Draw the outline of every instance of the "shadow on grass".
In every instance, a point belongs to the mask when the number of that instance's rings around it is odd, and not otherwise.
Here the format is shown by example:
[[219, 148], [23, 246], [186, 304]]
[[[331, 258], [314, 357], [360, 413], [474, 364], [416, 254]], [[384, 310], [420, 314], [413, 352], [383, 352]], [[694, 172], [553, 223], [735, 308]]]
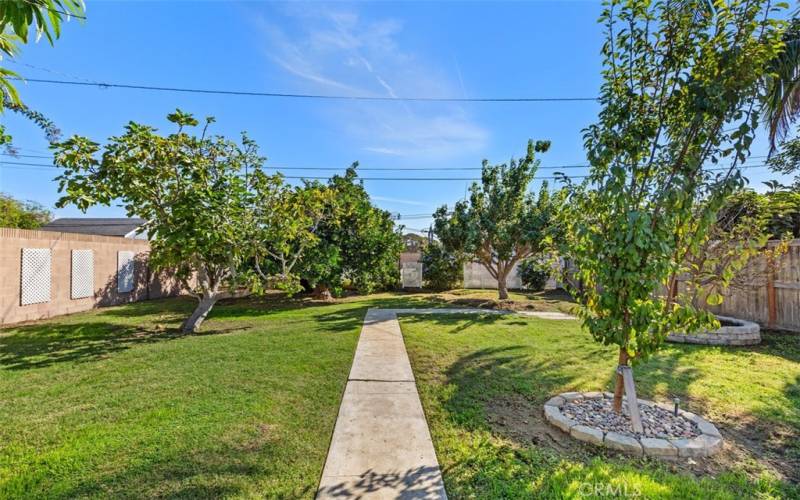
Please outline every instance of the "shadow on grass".
[[116, 318], [136, 318], [150, 315], [154, 316], [158, 315], [167, 317], [176, 321], [180, 321], [190, 314], [195, 307], [197, 302], [194, 298], [185, 296], [171, 298], [148, 300], [133, 303], [119, 306], [103, 308], [94, 311], [99, 317]]
[[284, 321], [318, 322], [324, 326], [323, 331], [334, 333], [351, 332], [360, 325], [368, 307], [381, 304], [380, 300], [360, 302], [342, 307], [318, 307], [338, 304], [322, 303], [305, 298], [293, 299], [274, 296], [224, 300], [215, 307], [198, 333], [185, 334], [180, 331], [180, 325], [195, 307], [195, 299], [184, 297], [138, 302], [121, 306], [91, 311], [77, 316], [56, 318], [5, 329], [0, 332], [0, 362], [5, 368], [18, 370], [45, 367], [56, 363], [94, 361], [138, 345], [166, 341], [189, 336], [201, 336], [228, 333], [249, 328], [266, 316], [293, 310], [308, 309], [308, 315], [294, 320], [289, 318]]
[[527, 346], [512, 345], [502, 347], [481, 349], [461, 357], [445, 371], [446, 383], [454, 388], [443, 403], [443, 407], [452, 421], [470, 431], [481, 429], [492, 431], [524, 447], [534, 444], [544, 444], [563, 451], [570, 448], [558, 431], [547, 425], [542, 416], [541, 405], [555, 389], [570, 384], [571, 377], [564, 372], [562, 364], [554, 360], [533, 362], [525, 353]]
[[[634, 369], [639, 398], [651, 398], [657, 386], [666, 387], [666, 394], [662, 394], [660, 399], [680, 398], [682, 407], [702, 416], [717, 415], [715, 423], [727, 443], [722, 454], [700, 461], [699, 468], [712, 472], [735, 466], [750, 469], [756, 474], [760, 470], [751, 466], [756, 462], [776, 472], [781, 476], [796, 484], [800, 481], [800, 377], [784, 388], [784, 394], [789, 402], [789, 407], [764, 401], [764, 405], [756, 405], [752, 411], [737, 411], [720, 415], [719, 409], [713, 408], [713, 403], [704, 398], [692, 397], [691, 386], [708, 376], [693, 366], [693, 361], [690, 357], [705, 350], [721, 353], [734, 359], [725, 362], [740, 366], [747, 366], [754, 361], [753, 355], [776, 356], [795, 362], [800, 362], [800, 336], [780, 332], [764, 331], [762, 344], [755, 346], [733, 346], [669, 345], [650, 360]], [[614, 377], [610, 373], [608, 385], [612, 386]], [[758, 381], [741, 381], [751, 386]]]
[[[174, 498], [187, 499], [240, 498], [254, 496], [253, 488], [260, 480], [269, 480], [286, 473], [285, 467], [286, 459], [281, 449], [281, 444], [266, 441], [254, 446], [248, 443], [229, 442], [205, 448], [185, 448], [159, 451], [140, 455], [126, 467], [118, 469], [113, 474], [99, 475], [74, 483], [73, 487], [59, 494], [59, 498]], [[305, 477], [293, 484], [306, 483], [289, 491], [258, 492], [258, 496], [278, 498], [309, 498], [317, 486], [315, 477]], [[262, 484], [258, 488], [270, 488]]]
[[[46, 367], [54, 364], [66, 362], [85, 362], [103, 359], [115, 353], [140, 345], [177, 339], [187, 335], [175, 327], [166, 327], [162, 325], [133, 326], [105, 321], [87, 321], [74, 324], [59, 324], [47, 323], [17, 327], [12, 332], [0, 337], [0, 362], [6, 369], [21, 370]], [[235, 328], [209, 329], [194, 335], [213, 335], [227, 333], [238, 329]]]
[[499, 314], [484, 314], [476, 312], [477, 313], [460, 313], [424, 314], [402, 313], [403, 321], [410, 324], [417, 323], [429, 324], [433, 323], [440, 326], [449, 327], [446, 333], [456, 334], [460, 333], [469, 328], [476, 325], [490, 325], [501, 320], [509, 318], [505, 315]]

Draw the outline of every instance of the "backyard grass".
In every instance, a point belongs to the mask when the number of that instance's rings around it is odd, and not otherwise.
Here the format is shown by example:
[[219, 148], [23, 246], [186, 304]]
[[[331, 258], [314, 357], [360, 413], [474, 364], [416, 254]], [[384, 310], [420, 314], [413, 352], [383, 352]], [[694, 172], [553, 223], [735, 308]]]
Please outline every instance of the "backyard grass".
[[671, 345], [634, 371], [640, 396], [663, 401], [680, 396], [684, 408], [703, 414], [718, 425], [727, 443], [723, 452], [715, 458], [670, 463], [627, 457], [575, 442], [543, 421], [541, 405], [553, 394], [570, 390], [611, 390], [615, 349], [593, 342], [577, 321], [557, 321], [507, 316], [401, 316], [401, 324], [450, 498], [582, 497], [589, 493], [601, 497], [635, 495], [646, 498], [800, 498], [800, 336], [767, 331], [762, 346], [743, 348]]
[[513, 310], [542, 311], [571, 313], [575, 306], [570, 296], [562, 290], [550, 290], [538, 292], [514, 291], [509, 291], [509, 300], [498, 300], [498, 291], [494, 289], [456, 289], [448, 291], [418, 294], [408, 294], [407, 297], [430, 301], [452, 307], [472, 307]]
[[364, 314], [369, 307], [432, 307], [448, 305], [425, 294], [382, 294], [365, 297], [349, 297], [332, 304], [301, 298], [290, 300], [275, 296], [221, 302], [213, 309], [200, 334], [182, 335], [178, 327], [195, 305], [190, 299], [159, 300], [101, 309], [0, 330], [0, 498], [151, 497], [257, 497], [312, 498], [317, 487]]
[[[154, 301], [98, 310], [0, 330], [0, 498], [215, 497], [312, 498], [316, 490], [364, 314], [369, 307], [396, 308], [469, 305], [567, 311], [572, 305], [554, 292], [513, 296], [515, 304], [492, 302], [495, 291], [456, 291], [443, 294], [387, 294], [348, 298], [329, 304], [272, 297], [223, 302], [213, 310], [201, 334], [181, 335], [177, 328], [194, 304], [184, 299]], [[674, 464], [629, 458], [577, 444], [542, 421], [541, 404], [553, 393], [574, 389], [609, 389], [614, 357], [613, 349], [594, 343], [575, 321], [551, 321], [515, 316], [401, 316], [400, 320], [450, 498], [576, 497], [591, 491], [603, 496], [638, 493], [646, 497], [800, 497], [800, 337], [767, 332], [763, 346], [743, 349], [672, 345], [636, 371], [640, 394], [657, 400], [681, 396], [684, 407], [702, 413], [718, 424], [728, 444], [721, 458]]]
[[299, 308], [300, 304], [248, 300], [216, 306], [200, 335], [180, 335], [177, 327], [194, 305], [190, 300], [172, 299], [98, 310], [0, 331], [0, 498], [151, 497], [314, 497], [366, 306], [360, 302]]

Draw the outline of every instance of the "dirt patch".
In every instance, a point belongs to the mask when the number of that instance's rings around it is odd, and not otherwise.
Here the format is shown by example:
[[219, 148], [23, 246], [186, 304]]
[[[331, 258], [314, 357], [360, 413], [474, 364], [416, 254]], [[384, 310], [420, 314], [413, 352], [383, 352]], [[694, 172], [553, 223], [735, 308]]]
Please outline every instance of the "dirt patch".
[[503, 300], [497, 299], [496, 292], [479, 290], [455, 290], [436, 294], [432, 298], [449, 306], [466, 307], [520, 311], [561, 312], [570, 313], [575, 304], [571, 296], [564, 290], [550, 290], [542, 292], [514, 292], [511, 299]]
[[[779, 477], [794, 483], [800, 483], [800, 456], [797, 452], [800, 442], [800, 437], [795, 430], [788, 426], [777, 425], [764, 422], [752, 416], [738, 415], [722, 421], [716, 425], [725, 439], [725, 449], [727, 456], [720, 457], [723, 465], [738, 466], [756, 475], [760, 470], [752, 466], [753, 462], [757, 463], [761, 468], [769, 470]], [[726, 457], [729, 461], [725, 462]]]
[[[723, 451], [711, 457], [690, 459], [684, 458], [662, 462], [673, 472], [689, 473], [698, 476], [714, 476], [732, 469], [740, 470], [755, 478], [766, 470], [778, 477], [794, 483], [800, 482], [800, 457], [785, 457], [786, 451], [793, 448], [786, 443], [797, 438], [790, 428], [776, 428], [759, 422], [754, 418], [738, 420], [735, 425], [723, 423], [716, 424], [724, 439]], [[522, 446], [544, 446], [574, 458], [587, 459], [596, 456], [608, 457], [613, 456], [633, 459], [628, 455], [582, 443], [551, 425], [544, 419], [542, 403], [536, 403], [519, 395], [511, 395], [501, 398], [495, 398], [484, 404], [487, 422], [495, 433]]]
[[489, 424], [496, 433], [523, 446], [537, 445], [550, 447], [562, 452], [573, 454], [584, 451], [585, 446], [549, 424], [544, 418], [541, 406], [519, 395], [513, 395], [508, 397], [493, 399], [485, 404], [485, 410]]

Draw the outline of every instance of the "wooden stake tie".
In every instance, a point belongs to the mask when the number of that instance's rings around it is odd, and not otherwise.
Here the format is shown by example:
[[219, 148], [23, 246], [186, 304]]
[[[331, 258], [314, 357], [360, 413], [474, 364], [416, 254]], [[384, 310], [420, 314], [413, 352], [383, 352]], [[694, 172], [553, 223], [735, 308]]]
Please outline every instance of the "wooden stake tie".
[[628, 404], [628, 408], [631, 421], [632, 429], [634, 433], [643, 434], [644, 431], [641, 419], [635, 387], [632, 370], [630, 366], [619, 365], [617, 369], [617, 373], [623, 376], [624, 389]]

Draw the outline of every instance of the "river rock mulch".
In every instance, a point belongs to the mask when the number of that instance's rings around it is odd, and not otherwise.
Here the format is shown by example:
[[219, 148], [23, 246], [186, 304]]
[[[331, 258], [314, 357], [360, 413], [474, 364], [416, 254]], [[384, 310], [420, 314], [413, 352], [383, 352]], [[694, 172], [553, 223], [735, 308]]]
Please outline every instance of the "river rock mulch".
[[696, 424], [680, 415], [676, 416], [671, 412], [658, 406], [639, 405], [644, 431], [643, 435], [632, 432], [627, 402], [623, 402], [623, 414], [617, 414], [612, 410], [613, 400], [606, 398], [597, 399], [580, 399], [565, 403], [561, 410], [563, 414], [581, 424], [608, 432], [615, 432], [634, 437], [640, 437], [670, 439], [687, 439], [696, 437], [702, 434]]

